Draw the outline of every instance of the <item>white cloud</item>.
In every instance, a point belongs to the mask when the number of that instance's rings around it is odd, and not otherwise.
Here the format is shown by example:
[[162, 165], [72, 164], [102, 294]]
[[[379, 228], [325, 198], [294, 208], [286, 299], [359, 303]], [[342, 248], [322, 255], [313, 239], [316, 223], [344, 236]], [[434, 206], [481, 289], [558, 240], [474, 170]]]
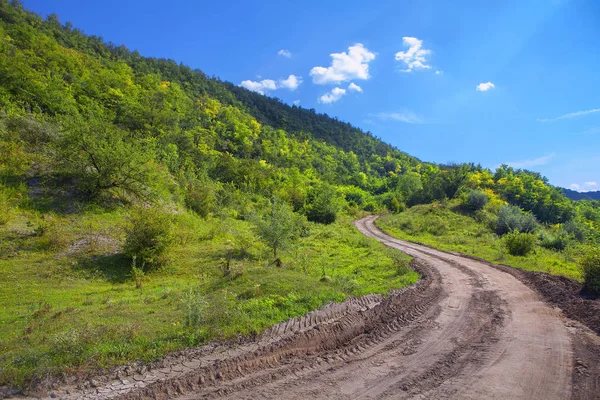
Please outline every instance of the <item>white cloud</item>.
[[257, 92], [261, 94], [264, 94], [269, 91], [276, 90], [277, 86], [275, 81], [268, 79], [266, 79], [259, 82], [249, 80], [245, 80], [241, 82], [240, 86], [245, 88], [249, 90]]
[[583, 116], [594, 113], [600, 112], [600, 109], [593, 109], [589, 110], [579, 111], [552, 118], [542, 118], [537, 120], [540, 122], [550, 122], [565, 119], [575, 118], [578, 117]]
[[358, 43], [348, 48], [348, 52], [336, 53], [331, 54], [332, 61], [331, 66], [327, 67], [318, 66], [311, 69], [310, 74], [313, 79], [313, 83], [318, 84], [322, 84], [337, 83], [354, 79], [360, 79], [364, 80], [369, 79], [369, 63], [375, 59], [376, 54], [371, 52], [360, 43]]
[[334, 103], [340, 99], [346, 94], [346, 90], [338, 87], [336, 87], [329, 92], [323, 95], [319, 98], [319, 102], [326, 104]]
[[420, 117], [413, 112], [409, 111], [404, 111], [402, 112], [393, 112], [389, 113], [383, 112], [382, 113], [368, 114], [371, 116], [376, 117], [382, 120], [390, 120], [402, 122], [412, 124], [421, 124], [426, 122]]
[[440, 75], [443, 74], [443, 71], [437, 70], [435, 72], [436, 75]]
[[480, 84], [476, 86], [476, 90], [479, 91], [484, 92], [489, 90], [495, 88], [495, 87], [494, 83], [490, 82], [485, 82], [487, 83], [480, 83]]
[[288, 75], [290, 76], [286, 79], [280, 79], [279, 82], [279, 87], [281, 88], [285, 88], [290, 90], [293, 91], [298, 88], [299, 85], [302, 84], [302, 77], [293, 75]]
[[597, 182], [592, 181], [590, 182], [585, 182], [584, 185], [588, 187], [594, 187], [598, 186]]
[[300, 104], [300, 100], [298, 99], [293, 101], [293, 105], [299, 106], [298, 105]]
[[278, 55], [288, 58], [290, 58], [292, 57], [292, 53], [288, 50], [284, 49], [278, 51]]
[[267, 79], [259, 81], [245, 80], [241, 82], [239, 86], [243, 87], [249, 90], [257, 92], [261, 94], [265, 94], [271, 91], [279, 89], [288, 89], [294, 91], [297, 87], [303, 83], [302, 77], [293, 75], [289, 75], [288, 79], [281, 79], [277, 82], [271, 79]]
[[406, 65], [406, 69], [400, 70], [403, 72], [412, 72], [413, 70], [430, 69], [431, 65], [427, 65], [427, 56], [431, 55], [431, 50], [425, 49], [422, 47], [423, 41], [413, 37], [403, 37], [403, 45], [409, 48], [405, 51], [401, 51], [395, 54], [396, 61], [401, 61]]
[[572, 183], [574, 184], [569, 185], [569, 188], [573, 190], [578, 190], [580, 189], [580, 185], [578, 184]]
[[509, 162], [506, 164], [512, 167], [520, 169], [534, 167], [548, 164], [553, 157], [554, 159], [555, 153], [551, 153], [534, 159], [529, 159], [513, 162]]
[[348, 90], [357, 92], [362, 93], [363, 91], [361, 87], [353, 83], [350, 83], [349, 87], [348, 85]]

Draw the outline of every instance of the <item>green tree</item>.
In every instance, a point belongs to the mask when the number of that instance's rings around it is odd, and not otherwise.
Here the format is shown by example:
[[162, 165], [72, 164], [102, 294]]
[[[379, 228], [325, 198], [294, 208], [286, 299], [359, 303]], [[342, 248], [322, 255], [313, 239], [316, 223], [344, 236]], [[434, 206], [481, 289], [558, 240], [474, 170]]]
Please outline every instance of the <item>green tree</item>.
[[302, 221], [301, 217], [294, 213], [291, 207], [286, 203], [279, 199], [275, 198], [271, 202], [269, 209], [262, 215], [255, 215], [251, 218], [257, 235], [272, 249], [274, 259], [278, 258], [278, 250], [286, 248], [299, 233], [302, 225]]
[[305, 213], [309, 221], [327, 224], [335, 222], [337, 215], [341, 209], [343, 204], [343, 200], [336, 188], [332, 185], [326, 183], [322, 183], [314, 187], [313, 187], [309, 194], [308, 203], [305, 208]]
[[138, 207], [132, 212], [131, 219], [131, 224], [126, 233], [126, 239], [124, 247], [124, 253], [135, 261], [137, 267], [144, 271], [144, 269], [156, 269], [166, 264], [167, 260], [167, 254], [174, 240], [172, 230], [173, 221], [171, 216], [162, 210], [154, 207]]
[[66, 125], [66, 132], [61, 143], [61, 157], [59, 161], [66, 172], [73, 174], [81, 191], [92, 198], [106, 191], [121, 192], [146, 200], [152, 199], [160, 181], [160, 168], [154, 161], [155, 154], [153, 142], [142, 140], [134, 140], [124, 131], [111, 124], [106, 120], [96, 119], [91, 116], [89, 120], [84, 122], [79, 119], [70, 120]]

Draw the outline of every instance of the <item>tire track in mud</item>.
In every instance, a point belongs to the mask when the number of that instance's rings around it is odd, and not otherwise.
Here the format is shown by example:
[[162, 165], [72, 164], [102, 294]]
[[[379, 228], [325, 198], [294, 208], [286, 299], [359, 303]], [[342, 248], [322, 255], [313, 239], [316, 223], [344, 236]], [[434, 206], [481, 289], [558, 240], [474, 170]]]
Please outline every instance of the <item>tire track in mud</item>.
[[[125, 372], [121, 376], [98, 378], [93, 385], [65, 386], [54, 392], [55, 397], [70, 399], [180, 399], [219, 398], [252, 399], [260, 398], [289, 399], [319, 398], [323, 399], [370, 398], [561, 399], [571, 397], [572, 382], [577, 383], [577, 391], [573, 389], [573, 398], [594, 398], [598, 385], [589, 374], [594, 368], [581, 359], [573, 369], [573, 346], [561, 313], [544, 303], [537, 294], [511, 275], [474, 260], [392, 238], [374, 226], [375, 216], [354, 222], [361, 232], [414, 257], [411, 264], [423, 277], [418, 283], [385, 296], [373, 295], [349, 299], [341, 304], [330, 304], [318, 310], [276, 325], [253, 341], [236, 345], [209, 345], [171, 355], [155, 368]], [[591, 351], [586, 343], [575, 341], [575, 348]]]

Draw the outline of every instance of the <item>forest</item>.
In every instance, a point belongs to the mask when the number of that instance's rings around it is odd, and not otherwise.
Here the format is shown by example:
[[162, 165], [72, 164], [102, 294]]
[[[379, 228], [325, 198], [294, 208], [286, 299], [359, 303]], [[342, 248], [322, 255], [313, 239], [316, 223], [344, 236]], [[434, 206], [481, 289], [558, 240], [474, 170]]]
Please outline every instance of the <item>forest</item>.
[[[465, 217], [465, 230], [455, 235], [480, 236], [483, 230], [466, 233], [475, 222], [514, 257], [515, 266], [522, 267], [519, 257], [539, 250], [546, 260], [565, 259], [565, 268], [551, 271], [577, 279], [589, 279], [590, 290], [600, 290], [600, 274], [573, 266], [596, 252], [600, 241], [600, 200], [572, 200], [540, 174], [503, 165], [493, 171], [476, 164], [438, 164], [419, 160], [348, 123], [247, 90], [171, 60], [145, 57], [138, 52], [87, 34], [54, 15], [44, 18], [26, 10], [18, 1], [0, 0], [0, 279], [11, 283], [0, 289], [3, 306], [0, 315], [0, 384], [26, 385], [66, 370], [105, 367], [134, 360], [153, 360], [171, 351], [213, 340], [256, 334], [270, 325], [352, 295], [383, 292], [416, 282], [418, 275], [408, 267], [407, 258], [399, 258], [354, 230], [351, 220], [367, 213], [390, 213], [386, 225], [391, 229], [412, 229], [416, 240], [427, 222], [393, 222], [436, 205], [448, 211], [433, 213], [446, 233], [443, 218]], [[172, 312], [181, 317], [173, 324]]]

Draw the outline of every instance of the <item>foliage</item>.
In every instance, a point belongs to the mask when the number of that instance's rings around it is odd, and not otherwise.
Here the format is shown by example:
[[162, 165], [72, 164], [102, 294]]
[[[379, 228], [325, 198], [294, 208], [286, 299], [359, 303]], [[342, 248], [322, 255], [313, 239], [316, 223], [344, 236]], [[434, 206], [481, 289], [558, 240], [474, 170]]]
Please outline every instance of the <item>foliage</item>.
[[312, 188], [312, 189], [309, 193], [307, 205], [305, 207], [305, 213], [309, 221], [327, 224], [334, 223], [342, 207], [343, 201], [337, 190], [334, 186], [324, 183], [322, 183]]
[[[566, 249], [560, 252], [542, 247], [537, 247], [526, 256], [514, 256], [508, 253], [503, 238], [495, 234], [496, 224], [491, 222], [493, 215], [486, 209], [472, 214], [463, 212], [460, 199], [450, 201], [448, 208], [443, 208], [436, 204], [431, 204], [415, 206], [399, 214], [387, 214], [376, 220], [376, 224], [391, 235], [402, 239], [423, 243], [443, 250], [477, 256], [492, 262], [498, 262], [518, 268], [534, 271], [540, 271], [557, 275], [561, 275], [574, 279], [581, 279], [581, 274], [576, 264], [582, 253], [582, 245], [569, 241]], [[541, 225], [537, 233], [542, 236], [542, 232], [554, 235], [559, 231], [557, 227], [546, 227]], [[435, 219], [436, 230], [429, 227]], [[432, 234], [436, 231], [438, 235]]]
[[507, 205], [500, 208], [498, 215], [496, 231], [499, 235], [503, 235], [513, 231], [517, 231], [523, 233], [532, 233], [537, 229], [538, 223], [534, 216], [528, 213], [523, 212], [520, 208], [516, 206]]
[[539, 238], [539, 243], [541, 247], [557, 251], [563, 251], [567, 246], [569, 242], [568, 237], [561, 232], [553, 233], [545, 231], [541, 231]]
[[585, 289], [593, 293], [600, 294], [600, 251], [597, 247], [589, 250], [587, 252], [582, 258], [579, 264], [582, 271], [583, 280]]
[[154, 152], [151, 141], [146, 142], [127, 137], [127, 133], [105, 121], [96, 121], [92, 119], [87, 121], [73, 121], [66, 131], [61, 144], [61, 162], [67, 172], [71, 173], [76, 177], [78, 185], [87, 196], [94, 197], [106, 191], [122, 191], [141, 199], [147, 199], [152, 198], [158, 177], [156, 172], [158, 168], [154, 161]]
[[281, 200], [275, 198], [271, 202], [270, 208], [261, 216], [254, 215], [252, 219], [255, 227], [256, 234], [273, 250], [273, 258], [277, 260], [277, 254], [278, 250], [285, 248], [291, 243], [292, 239], [298, 236], [302, 227], [302, 219], [294, 213], [290, 206]]
[[510, 254], [516, 256], [525, 256], [533, 250], [535, 246], [535, 236], [530, 233], [524, 233], [517, 231], [512, 231], [504, 236], [505, 245], [509, 253]]
[[131, 224], [126, 233], [126, 239], [124, 247], [124, 253], [133, 260], [135, 259], [142, 271], [150, 269], [156, 269], [166, 264], [167, 260], [168, 252], [173, 242], [172, 225], [172, 217], [164, 211], [155, 207], [146, 207], [142, 206], [137, 208], [132, 211], [131, 220]]
[[468, 193], [465, 204], [468, 208], [474, 211], [482, 210], [486, 206], [488, 202], [488, 198], [486, 194], [481, 191], [477, 190], [473, 190]]

